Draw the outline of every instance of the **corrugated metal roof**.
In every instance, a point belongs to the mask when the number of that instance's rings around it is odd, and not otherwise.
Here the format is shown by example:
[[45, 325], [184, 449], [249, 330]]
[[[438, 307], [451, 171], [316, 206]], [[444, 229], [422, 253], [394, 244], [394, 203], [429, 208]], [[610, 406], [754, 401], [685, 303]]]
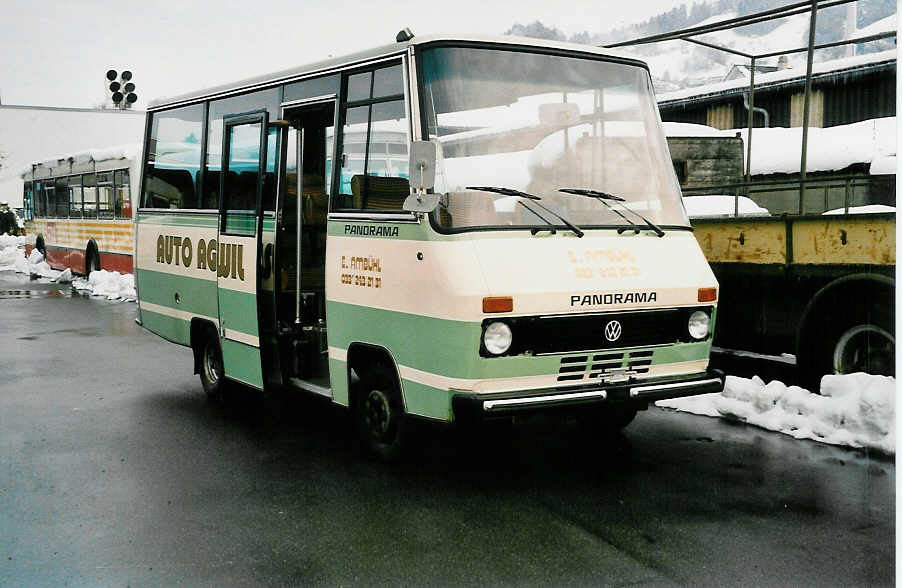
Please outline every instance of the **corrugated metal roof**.
[[[896, 49], [886, 51], [867, 54], [847, 58], [815, 63], [812, 72], [812, 80], [823, 80], [852, 73], [865, 73], [886, 68], [896, 68]], [[739, 78], [715, 84], [694, 87], [666, 93], [657, 96], [659, 107], [671, 107], [696, 102], [703, 102], [711, 99], [745, 92], [748, 88], [748, 79]], [[774, 72], [756, 75], [755, 91], [782, 86], [804, 83], [805, 71], [797, 69], [785, 69]]]

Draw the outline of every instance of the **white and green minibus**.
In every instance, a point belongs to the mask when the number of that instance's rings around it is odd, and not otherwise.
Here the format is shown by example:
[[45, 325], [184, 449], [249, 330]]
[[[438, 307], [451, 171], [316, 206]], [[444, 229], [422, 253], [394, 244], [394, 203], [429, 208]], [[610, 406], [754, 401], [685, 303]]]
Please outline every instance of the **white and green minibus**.
[[651, 401], [723, 390], [723, 374], [708, 367], [719, 287], [690, 229], [663, 133], [647, 66], [632, 58], [594, 47], [511, 37], [414, 36], [402, 32], [392, 45], [160, 101], [148, 108], [141, 204], [137, 214], [136, 265], [140, 323], [155, 334], [193, 349], [195, 370], [208, 394], [216, 397], [227, 379], [263, 391], [308, 391], [350, 408], [365, 443], [377, 456], [392, 457], [399, 453], [413, 417], [449, 422], [515, 417], [530, 411], [571, 410], [605, 427], [623, 427]]

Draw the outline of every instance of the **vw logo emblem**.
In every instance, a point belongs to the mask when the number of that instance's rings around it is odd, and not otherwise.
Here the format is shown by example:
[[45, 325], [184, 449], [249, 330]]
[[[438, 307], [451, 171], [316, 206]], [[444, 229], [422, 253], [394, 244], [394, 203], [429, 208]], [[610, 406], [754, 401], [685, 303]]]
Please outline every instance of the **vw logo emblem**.
[[604, 330], [605, 338], [610, 342], [614, 342], [620, 338], [622, 332], [622, 328], [620, 322], [616, 320], [612, 320], [607, 323]]

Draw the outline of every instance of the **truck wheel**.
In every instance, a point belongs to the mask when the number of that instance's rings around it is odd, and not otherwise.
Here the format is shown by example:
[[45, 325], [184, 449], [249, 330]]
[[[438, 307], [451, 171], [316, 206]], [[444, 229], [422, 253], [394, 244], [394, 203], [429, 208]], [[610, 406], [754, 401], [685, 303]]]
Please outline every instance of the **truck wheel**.
[[[863, 372], [878, 375], [895, 376], [895, 344], [893, 322], [889, 313], [876, 309], [846, 309], [825, 315], [821, 320], [821, 332], [808, 334], [798, 356], [800, 376], [811, 391], [819, 392], [821, 376], [828, 374], [845, 374]], [[831, 326], [828, 321], [834, 321]]]
[[209, 400], [217, 400], [221, 398], [224, 385], [224, 372], [221, 348], [216, 334], [211, 331], [206, 334], [203, 339], [201, 351], [201, 361], [200, 378], [205, 392]]
[[359, 436], [367, 452], [383, 461], [395, 461], [401, 457], [407, 435], [407, 419], [402, 402], [400, 390], [395, 377], [385, 365], [379, 364], [365, 374], [361, 382], [360, 391], [354, 404], [354, 418]]

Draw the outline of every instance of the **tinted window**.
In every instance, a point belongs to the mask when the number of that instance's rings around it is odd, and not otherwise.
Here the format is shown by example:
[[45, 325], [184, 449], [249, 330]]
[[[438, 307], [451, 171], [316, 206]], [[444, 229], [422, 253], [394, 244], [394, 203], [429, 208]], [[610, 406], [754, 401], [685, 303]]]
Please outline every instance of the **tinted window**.
[[347, 99], [349, 102], [369, 99], [370, 95], [372, 76], [372, 72], [367, 72], [349, 76], [348, 81]]
[[404, 200], [409, 195], [408, 170], [408, 124], [403, 100], [379, 101], [374, 98], [371, 105], [347, 107], [342, 134], [340, 184], [333, 209], [359, 210], [401, 211]]
[[113, 218], [114, 214], [114, 193], [113, 172], [96, 173], [98, 214], [100, 218]]
[[61, 218], [67, 218], [69, 215], [69, 203], [68, 182], [67, 178], [59, 178], [54, 181], [55, 185], [55, 191], [54, 189], [56, 203], [55, 216]]
[[32, 182], [25, 181], [23, 185], [23, 201], [25, 209], [25, 220], [32, 220], [34, 216], [34, 209], [33, 186]]
[[69, 186], [70, 216], [74, 218], [80, 218], [83, 214], [82, 189], [81, 176], [72, 176], [69, 181]]
[[203, 105], [194, 105], [152, 114], [150, 140], [147, 150], [145, 190], [143, 201], [145, 207], [160, 208], [197, 208], [197, 199], [198, 177], [200, 169]]
[[33, 189], [33, 194], [35, 202], [35, 217], [46, 217], [46, 197], [44, 190], [43, 182], [39, 181], [35, 181]]
[[333, 75], [327, 77], [301, 81], [284, 85], [284, 95], [283, 100], [287, 102], [292, 101], [334, 94], [338, 94], [340, 83], [340, 75]]
[[84, 211], [83, 216], [86, 218], [97, 218], [98, 214], [98, 200], [97, 179], [95, 174], [87, 174], [82, 177], [83, 193]]
[[400, 64], [376, 70], [374, 74], [373, 91], [372, 96], [375, 98], [400, 95], [403, 94], [403, 77], [401, 65]]
[[266, 109], [271, 120], [279, 119], [279, 88], [272, 88], [252, 93], [211, 101], [209, 107], [207, 137], [207, 159], [202, 208], [209, 209], [219, 209], [220, 174], [222, 157], [223, 131], [223, 117], [230, 115], [241, 114]]
[[131, 218], [130, 184], [129, 177], [129, 169], [114, 171], [115, 195], [115, 216], [118, 218]]
[[254, 234], [255, 229], [254, 222], [256, 214], [257, 193], [261, 152], [261, 125], [260, 121], [229, 126], [228, 139], [228, 157], [224, 164], [223, 195], [225, 215], [225, 232], [233, 234]]

